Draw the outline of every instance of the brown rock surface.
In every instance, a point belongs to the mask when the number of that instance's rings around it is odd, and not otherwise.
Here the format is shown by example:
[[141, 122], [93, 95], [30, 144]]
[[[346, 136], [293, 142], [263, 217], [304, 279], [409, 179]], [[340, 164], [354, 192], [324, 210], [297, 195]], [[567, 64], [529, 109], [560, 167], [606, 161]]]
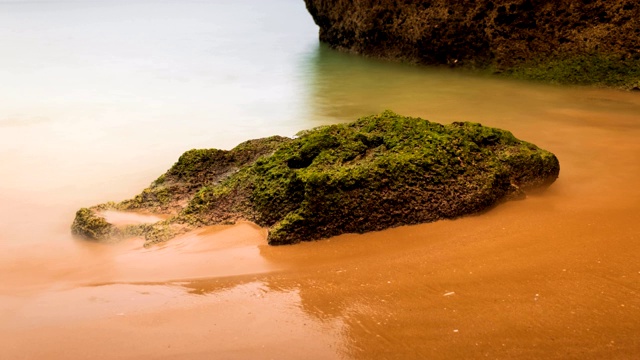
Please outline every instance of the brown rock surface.
[[[602, 57], [614, 56], [617, 61], [632, 61], [634, 77], [640, 56], [640, 4], [632, 0], [613, 1], [591, 0], [556, 1], [504, 0], [470, 2], [457, 0], [452, 1], [438, 0], [431, 1], [331, 0], [305, 0], [308, 9], [319, 28], [320, 40], [336, 49], [370, 56], [423, 64], [445, 64], [453, 66], [488, 67], [503, 70], [532, 61], [543, 61], [548, 58], [561, 59], [574, 56], [595, 55]], [[622, 71], [628, 75], [628, 65]]]

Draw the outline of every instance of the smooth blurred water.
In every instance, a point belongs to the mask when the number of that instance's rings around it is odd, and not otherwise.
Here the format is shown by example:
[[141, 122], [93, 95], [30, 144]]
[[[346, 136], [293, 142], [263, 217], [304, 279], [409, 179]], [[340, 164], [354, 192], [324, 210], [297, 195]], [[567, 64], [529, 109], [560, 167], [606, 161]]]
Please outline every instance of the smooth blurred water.
[[120, 188], [123, 178], [134, 179], [135, 187], [146, 184], [173, 163], [183, 151], [196, 147], [229, 148], [244, 140], [278, 133], [290, 135], [314, 123], [306, 120], [305, 78], [308, 70], [306, 61], [317, 48], [316, 29], [300, 0], [256, 1], [88, 1], [40, 1], [0, 2], [0, 173], [0, 196], [39, 192], [45, 197], [57, 192], [60, 202], [72, 193], [102, 186], [100, 197], [129, 195], [137, 190]]

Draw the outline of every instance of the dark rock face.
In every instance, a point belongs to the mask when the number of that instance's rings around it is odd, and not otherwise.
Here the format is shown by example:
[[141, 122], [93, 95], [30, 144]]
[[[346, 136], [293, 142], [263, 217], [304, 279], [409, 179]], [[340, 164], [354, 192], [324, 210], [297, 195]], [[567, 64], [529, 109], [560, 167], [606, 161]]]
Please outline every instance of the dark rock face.
[[[346, 233], [362, 233], [401, 225], [428, 222], [480, 212], [504, 200], [521, 197], [531, 189], [548, 187], [559, 175], [559, 163], [554, 155], [531, 144], [517, 139], [509, 132], [472, 123], [437, 124], [418, 118], [404, 117], [388, 111], [379, 115], [364, 117], [352, 123], [327, 126], [303, 132], [295, 139], [277, 138], [259, 139], [244, 143], [230, 151], [212, 150], [192, 150], [184, 154], [176, 164], [140, 195], [118, 204], [110, 203], [78, 211], [72, 229], [75, 234], [104, 241], [114, 235], [122, 236], [145, 235], [148, 244], [166, 240], [182, 232], [202, 226], [247, 220], [269, 229], [269, 244], [286, 244], [319, 239]], [[121, 229], [112, 227], [99, 216], [99, 209], [166, 211], [171, 217], [155, 224], [135, 226]]]
[[603, 0], [573, 0], [563, 1], [541, 0], [498, 0], [488, 1], [434, 0], [430, 1], [372, 0], [304, 0], [309, 11], [320, 30], [320, 40], [336, 49], [371, 56], [424, 64], [440, 64], [508, 70], [523, 64], [528, 67], [544, 63], [546, 59], [560, 60], [586, 56], [633, 63], [622, 66], [625, 73], [631, 68], [636, 81], [640, 79], [640, 3], [634, 0], [607, 1]]

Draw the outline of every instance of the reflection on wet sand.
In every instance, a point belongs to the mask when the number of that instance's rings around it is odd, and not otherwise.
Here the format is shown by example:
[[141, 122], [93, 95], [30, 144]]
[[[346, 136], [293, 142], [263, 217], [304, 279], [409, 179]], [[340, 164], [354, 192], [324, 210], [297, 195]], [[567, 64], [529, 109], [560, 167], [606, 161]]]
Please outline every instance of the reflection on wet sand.
[[[321, 358], [340, 358], [342, 323], [340, 318], [319, 320], [309, 316], [300, 306], [299, 289], [291, 287], [271, 287], [261, 279], [260, 273], [277, 271], [280, 267], [262, 257], [259, 249], [266, 246], [266, 231], [248, 222], [236, 225], [208, 227], [184, 235], [167, 244], [147, 249], [142, 248], [142, 239], [132, 239], [116, 245], [83, 243], [92, 254], [75, 255], [67, 272], [43, 274], [43, 269], [17, 263], [11, 268], [1, 270], [18, 274], [22, 280], [29, 272], [40, 281], [31, 281], [27, 284], [12, 283], [0, 290], [0, 313], [3, 319], [0, 330], [3, 353], [13, 359], [54, 358], [145, 358], [152, 354], [165, 358], [209, 359], [213, 355], [227, 359], [262, 358], [304, 358], [309, 350]], [[132, 220], [132, 215], [108, 214], [117, 218]], [[53, 261], [62, 259], [59, 254], [47, 260]], [[29, 346], [37, 338], [38, 347]], [[86, 276], [87, 268], [95, 276]], [[38, 264], [48, 263], [39, 258]]]
[[[341, 340], [334, 337], [343, 327], [341, 320], [321, 321], [312, 318], [299, 308], [299, 294], [294, 290], [274, 290], [259, 281], [244, 281], [205, 295], [192, 295], [179, 285], [113, 285], [94, 287], [82, 287], [43, 296], [24, 306], [21, 312], [29, 314], [16, 323], [2, 324], [13, 328], [1, 340], [3, 352], [13, 359], [51, 358], [56, 359], [115, 359], [159, 358], [164, 359], [209, 359], [214, 358], [235, 359], [258, 358], [305, 358], [310, 354], [317, 358], [337, 358]], [[70, 304], [74, 304], [73, 310], [61, 311]]]

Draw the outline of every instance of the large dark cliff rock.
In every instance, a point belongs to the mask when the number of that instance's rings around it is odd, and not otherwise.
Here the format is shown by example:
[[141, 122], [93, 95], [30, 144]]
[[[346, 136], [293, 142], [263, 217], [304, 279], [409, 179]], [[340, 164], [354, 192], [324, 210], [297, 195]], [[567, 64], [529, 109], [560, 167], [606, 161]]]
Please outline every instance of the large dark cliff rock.
[[[320, 40], [336, 49], [370, 56], [423, 64], [441, 64], [508, 71], [521, 76], [576, 83], [598, 83], [627, 87], [640, 86], [640, 4], [635, 0], [575, 0], [563, 1], [541, 0], [496, 0], [490, 1], [434, 0], [430, 1], [372, 0], [305, 0], [309, 12], [320, 29]], [[604, 72], [609, 72], [614, 78], [610, 78]]]
[[[402, 225], [435, 221], [480, 212], [503, 200], [522, 196], [531, 189], [549, 186], [559, 175], [559, 162], [553, 154], [514, 137], [510, 132], [473, 123], [457, 123], [443, 125], [418, 118], [403, 117], [388, 111], [379, 115], [364, 117], [352, 123], [328, 126], [306, 131], [294, 139], [276, 137], [248, 141], [229, 151], [215, 150], [192, 150], [184, 154], [173, 167], [135, 198], [117, 204], [109, 203], [78, 211], [71, 229], [75, 234], [98, 240], [109, 240], [130, 236], [145, 236], [148, 244], [166, 240], [178, 234], [201, 226], [233, 223], [240, 220], [250, 221], [269, 229], [269, 244], [287, 244], [324, 238], [345, 233], [360, 233]], [[139, 210], [170, 215], [168, 219], [154, 224], [120, 227], [108, 223], [100, 214], [105, 210]]]

